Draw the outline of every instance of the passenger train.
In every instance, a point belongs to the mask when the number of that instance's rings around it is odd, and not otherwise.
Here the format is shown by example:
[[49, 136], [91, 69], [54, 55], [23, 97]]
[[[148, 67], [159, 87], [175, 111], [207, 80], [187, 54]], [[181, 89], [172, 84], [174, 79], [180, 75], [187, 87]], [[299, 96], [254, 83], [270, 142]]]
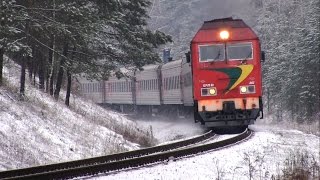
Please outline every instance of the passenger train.
[[165, 63], [144, 66], [142, 71], [127, 71], [122, 68], [122, 73], [127, 73], [128, 78], [117, 78], [113, 76], [106, 81], [81, 83], [81, 88], [82, 94], [100, 104], [117, 106], [123, 111], [130, 109], [137, 113], [142, 112], [158, 113], [165, 112], [168, 114], [176, 113], [178, 115], [185, 113], [193, 114], [195, 122], [199, 122], [206, 127], [245, 127], [253, 123], [259, 116], [263, 118], [261, 63], [264, 59], [264, 52], [261, 51], [259, 39], [252, 29], [248, 26], [240, 19], [225, 18], [206, 21], [195, 35], [190, 44], [190, 51], [186, 53], [186, 58]]

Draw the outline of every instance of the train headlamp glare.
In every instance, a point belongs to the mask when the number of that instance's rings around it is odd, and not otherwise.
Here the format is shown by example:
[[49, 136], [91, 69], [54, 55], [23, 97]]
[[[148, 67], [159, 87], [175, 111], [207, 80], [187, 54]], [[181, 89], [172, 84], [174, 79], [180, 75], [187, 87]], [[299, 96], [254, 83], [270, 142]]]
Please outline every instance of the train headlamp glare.
[[247, 87], [246, 86], [242, 86], [240, 89], [241, 94], [242, 93], [246, 93], [247, 91]]
[[229, 37], [229, 32], [225, 30], [224, 30], [220, 32], [220, 38], [223, 40], [227, 40]]
[[216, 89], [215, 88], [211, 88], [209, 91], [210, 95], [215, 95], [216, 93]]

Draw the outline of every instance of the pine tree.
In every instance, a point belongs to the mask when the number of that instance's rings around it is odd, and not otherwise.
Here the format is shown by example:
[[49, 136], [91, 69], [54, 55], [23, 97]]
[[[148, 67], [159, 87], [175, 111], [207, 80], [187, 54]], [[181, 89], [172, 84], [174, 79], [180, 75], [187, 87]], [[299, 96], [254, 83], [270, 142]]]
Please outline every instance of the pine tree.
[[[65, 73], [67, 71], [68, 83], [68, 92], [70, 89], [70, 84], [73, 74], [86, 74], [92, 78], [98, 78], [107, 77], [111, 72], [120, 67], [124, 67], [141, 68], [143, 65], [155, 62], [160, 60], [154, 49], [160, 45], [172, 40], [170, 37], [159, 31], [152, 32], [146, 28], [148, 16], [147, 11], [150, 4], [149, 0], [126, 1], [110, 0], [112, 1], [92, 0], [88, 1], [84, 0], [71, 1], [55, 0], [46, 0], [42, 1], [36, 0], [5, 0], [1, 7], [10, 11], [2, 11], [1, 17], [12, 17], [16, 13], [20, 13], [18, 18], [12, 20], [12, 26], [20, 31], [15, 32], [13, 36], [7, 36], [10, 28], [5, 29], [8, 31], [1, 31], [3, 37], [10, 37], [8, 41], [1, 40], [0, 53], [6, 53], [5, 49], [10, 43], [3, 42], [12, 42], [18, 37], [22, 39], [18, 42], [23, 43], [21, 48], [17, 48], [20, 53], [13, 53], [12, 56], [22, 60], [20, 62], [22, 67], [21, 74], [21, 79], [20, 92], [22, 97], [24, 93], [25, 69], [27, 67], [31, 81], [35, 81], [35, 76], [39, 75], [40, 88], [43, 89], [47, 80], [47, 91], [49, 91], [57, 100], [64, 81]], [[69, 91], [66, 98], [69, 98]], [[6, 20], [2, 22], [8, 24]]]

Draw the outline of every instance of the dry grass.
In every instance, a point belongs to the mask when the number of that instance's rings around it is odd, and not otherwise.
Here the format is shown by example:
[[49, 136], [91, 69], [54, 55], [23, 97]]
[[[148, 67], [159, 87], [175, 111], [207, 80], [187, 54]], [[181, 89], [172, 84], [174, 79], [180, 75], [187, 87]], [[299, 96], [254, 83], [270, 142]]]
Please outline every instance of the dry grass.
[[314, 156], [309, 154], [308, 152], [294, 151], [296, 152], [291, 153], [285, 161], [284, 163], [284, 167], [281, 169], [281, 173], [277, 175], [272, 177], [272, 179], [277, 180], [318, 180], [320, 177], [320, 167]]

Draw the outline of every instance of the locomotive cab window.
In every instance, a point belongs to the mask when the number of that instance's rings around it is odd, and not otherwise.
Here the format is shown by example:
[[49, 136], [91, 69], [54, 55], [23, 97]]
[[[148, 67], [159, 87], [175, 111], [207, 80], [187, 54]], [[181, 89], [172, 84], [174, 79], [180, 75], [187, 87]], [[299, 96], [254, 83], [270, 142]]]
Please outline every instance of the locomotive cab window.
[[227, 47], [227, 55], [228, 59], [235, 60], [239, 60], [250, 59], [254, 58], [252, 56], [252, 44], [250, 43], [239, 43], [235, 44], [228, 44]]
[[218, 61], [224, 60], [224, 45], [222, 44], [216, 44], [214, 45], [200, 45], [199, 48], [200, 62], [217, 61]]

